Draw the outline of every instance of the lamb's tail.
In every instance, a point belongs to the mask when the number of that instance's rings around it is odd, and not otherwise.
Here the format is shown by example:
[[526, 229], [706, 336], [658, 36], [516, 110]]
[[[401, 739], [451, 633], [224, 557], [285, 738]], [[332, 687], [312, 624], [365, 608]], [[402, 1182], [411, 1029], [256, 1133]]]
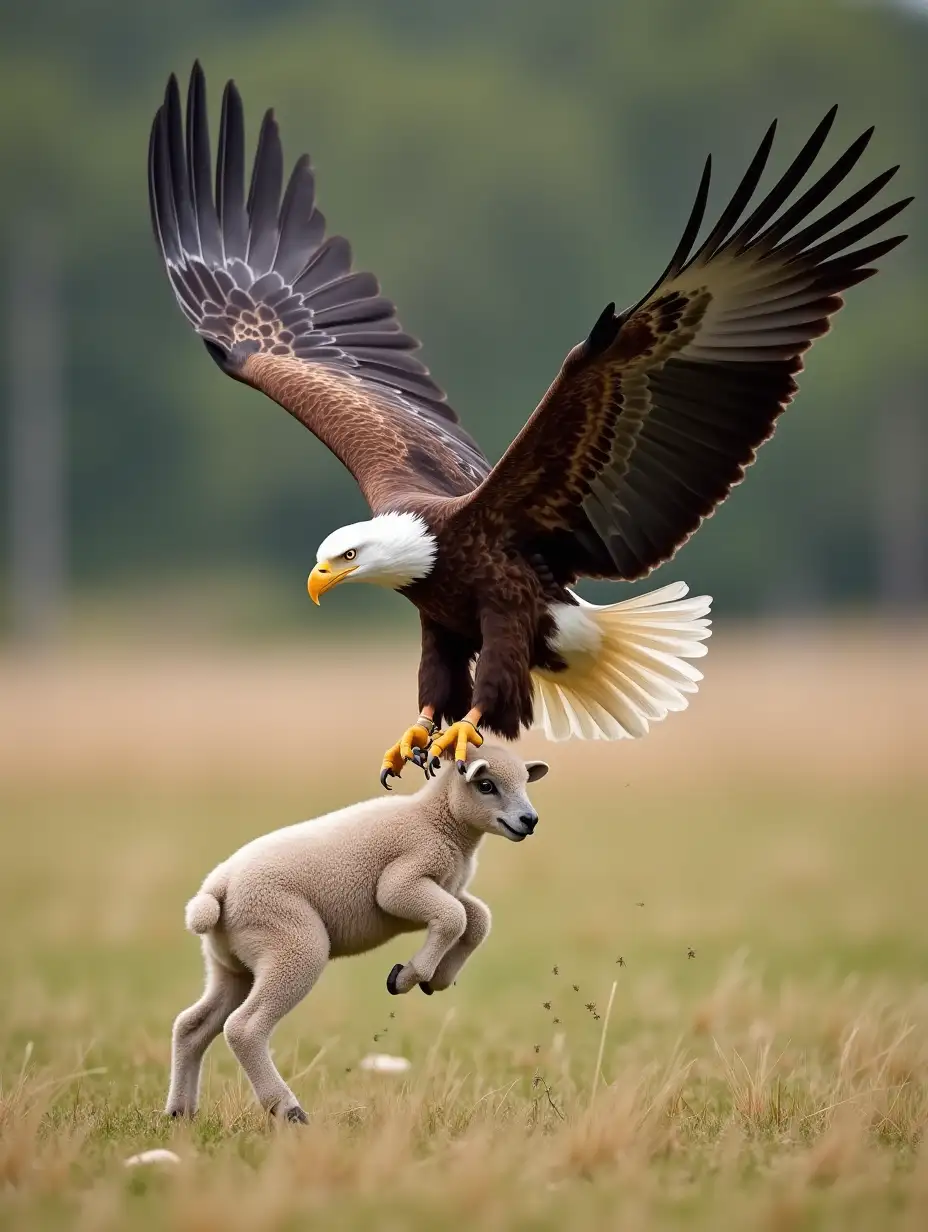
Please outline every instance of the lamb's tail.
[[187, 903], [185, 910], [185, 923], [188, 930], [195, 934], [202, 935], [214, 929], [219, 921], [225, 895], [226, 879], [218, 869], [204, 884], [200, 891]]
[[196, 934], [204, 934], [212, 930], [218, 922], [221, 911], [221, 902], [212, 894], [202, 890], [188, 902], [185, 911], [185, 922], [188, 930]]
[[648, 733], [650, 724], [688, 706], [688, 694], [695, 693], [703, 674], [687, 661], [707, 654], [704, 642], [710, 635], [711, 596], [685, 598], [689, 588], [682, 581], [641, 596], [608, 606], [592, 605], [575, 596], [578, 605], [554, 604], [550, 610], [558, 626], [553, 648], [568, 662], [566, 671], [533, 671], [535, 722], [551, 740], [636, 738]]

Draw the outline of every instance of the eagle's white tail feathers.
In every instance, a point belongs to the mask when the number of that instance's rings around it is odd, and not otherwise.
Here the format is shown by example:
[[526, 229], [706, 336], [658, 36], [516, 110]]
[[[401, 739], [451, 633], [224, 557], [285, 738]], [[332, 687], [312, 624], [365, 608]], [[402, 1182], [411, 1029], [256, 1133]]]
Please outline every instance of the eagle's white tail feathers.
[[704, 642], [710, 635], [710, 596], [686, 597], [689, 588], [681, 581], [644, 595], [601, 608], [575, 596], [578, 605], [556, 604], [550, 608], [558, 627], [553, 646], [569, 664], [562, 672], [533, 671], [535, 722], [550, 740], [639, 738], [647, 733], [651, 724], [687, 707], [689, 694], [695, 693], [703, 674], [689, 661], [707, 654]]

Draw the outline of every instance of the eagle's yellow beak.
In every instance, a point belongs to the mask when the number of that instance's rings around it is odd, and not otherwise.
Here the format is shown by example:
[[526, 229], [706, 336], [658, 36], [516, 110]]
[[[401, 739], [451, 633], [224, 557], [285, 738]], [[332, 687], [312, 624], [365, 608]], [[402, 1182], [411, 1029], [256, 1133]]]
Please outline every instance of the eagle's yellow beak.
[[329, 561], [322, 561], [312, 569], [307, 581], [307, 588], [309, 596], [315, 604], [319, 605], [321, 595], [334, 587], [357, 569], [358, 565], [349, 565], [336, 570]]

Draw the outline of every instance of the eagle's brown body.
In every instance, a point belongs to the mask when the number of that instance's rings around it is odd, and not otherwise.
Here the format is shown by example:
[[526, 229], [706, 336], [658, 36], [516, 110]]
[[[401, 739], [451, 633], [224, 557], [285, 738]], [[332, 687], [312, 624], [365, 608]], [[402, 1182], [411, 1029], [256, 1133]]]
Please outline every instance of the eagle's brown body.
[[[772, 125], [732, 199], [706, 238], [696, 247], [708, 193], [708, 163], [685, 232], [668, 266], [651, 291], [624, 313], [607, 306], [586, 340], [574, 348], [534, 413], [495, 467], [460, 425], [371, 274], [352, 272], [349, 244], [326, 234], [308, 158], [298, 160], [284, 193], [281, 145], [273, 113], [265, 115], [246, 199], [243, 111], [236, 88], [229, 82], [223, 100], [214, 196], [203, 75], [197, 65], [191, 77], [185, 130], [177, 82], [172, 78], [152, 130], [148, 176], [154, 228], [178, 302], [224, 372], [266, 393], [321, 439], [352, 472], [375, 515], [400, 510], [422, 515], [439, 545], [432, 572], [404, 589], [422, 616], [421, 703], [446, 720], [477, 707], [487, 728], [510, 738], [532, 720], [532, 669], [564, 667], [553, 647], [551, 605], [573, 602], [566, 588], [580, 577], [638, 580], [672, 555], [740, 480], [795, 392], [803, 354], [842, 305], [840, 292], [875, 273], [871, 263], [905, 237], [854, 246], [905, 207], [906, 200], [860, 216], [896, 170], [887, 171], [842, 200], [834, 195], [870, 140], [867, 132], [799, 196], [796, 191], [820, 152], [835, 116], [828, 114], [777, 183], [743, 220], [764, 169], [775, 133]], [[827, 213], [808, 221], [825, 201]]]
[[[550, 643], [555, 627], [548, 608], [552, 602], [570, 602], [569, 596], [521, 555], [503, 550], [484, 535], [476, 536], [471, 549], [475, 559], [488, 563], [492, 585], [488, 586], [482, 571], [473, 576], [455, 567], [459, 550], [453, 516], [441, 526], [432, 526], [439, 544], [435, 570], [427, 578], [413, 584], [403, 592], [419, 608], [422, 634], [422, 652], [419, 671], [419, 706], [433, 705], [439, 722], [450, 722], [476, 707], [482, 715], [482, 726], [506, 738], [516, 739], [522, 726], [530, 726], [533, 718], [531, 671], [537, 668], [557, 670], [565, 665]], [[473, 661], [480, 655], [476, 682], [472, 676]]]

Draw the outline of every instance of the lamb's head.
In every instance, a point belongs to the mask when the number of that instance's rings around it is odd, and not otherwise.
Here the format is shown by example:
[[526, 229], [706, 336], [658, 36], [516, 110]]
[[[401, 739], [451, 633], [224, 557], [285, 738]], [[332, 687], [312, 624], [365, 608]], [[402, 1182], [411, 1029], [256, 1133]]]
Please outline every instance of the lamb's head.
[[444, 772], [447, 778], [451, 811], [458, 820], [481, 832], [501, 835], [514, 842], [521, 842], [534, 831], [539, 817], [527, 795], [527, 786], [543, 777], [549, 769], [544, 761], [525, 761], [508, 748], [484, 743], [479, 749], [469, 748], [465, 772], [461, 774], [449, 766]]

